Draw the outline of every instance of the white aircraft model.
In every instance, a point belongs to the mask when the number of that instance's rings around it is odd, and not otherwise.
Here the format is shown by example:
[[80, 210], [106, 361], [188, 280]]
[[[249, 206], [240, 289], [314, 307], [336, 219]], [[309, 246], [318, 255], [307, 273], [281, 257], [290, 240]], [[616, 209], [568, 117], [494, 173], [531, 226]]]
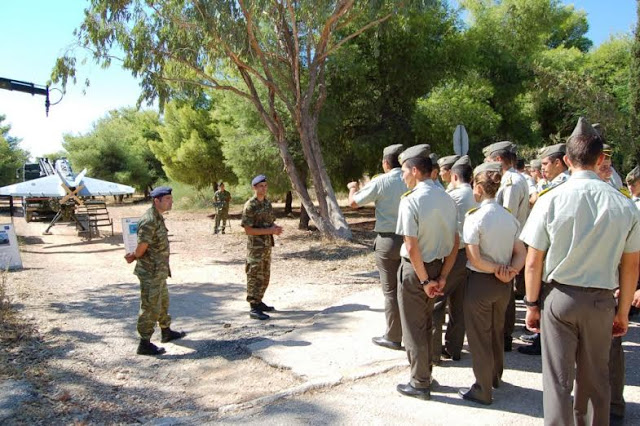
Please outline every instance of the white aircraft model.
[[[73, 172], [71, 166], [66, 158], [62, 158], [55, 161], [55, 167], [49, 167], [45, 172], [48, 176], [34, 179], [0, 188], [0, 196], [7, 196], [27, 198], [31, 197], [59, 199], [60, 208], [45, 233], [63, 216], [75, 221], [84, 231], [84, 226], [80, 223], [73, 212], [75, 205], [84, 205], [84, 197], [134, 194], [135, 190], [133, 187], [103, 180], [86, 177], [86, 168], [76, 176]], [[47, 159], [46, 163], [50, 165]]]

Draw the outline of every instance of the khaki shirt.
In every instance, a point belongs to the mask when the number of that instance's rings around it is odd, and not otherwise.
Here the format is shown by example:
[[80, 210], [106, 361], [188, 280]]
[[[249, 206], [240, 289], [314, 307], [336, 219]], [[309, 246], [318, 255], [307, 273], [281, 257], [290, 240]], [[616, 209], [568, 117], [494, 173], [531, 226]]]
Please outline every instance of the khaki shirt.
[[496, 198], [497, 202], [509, 210], [519, 222], [522, 227], [526, 221], [529, 214], [529, 189], [526, 180], [518, 172], [511, 168], [504, 173], [501, 181], [501, 185], [497, 193]]
[[165, 279], [171, 275], [169, 264], [170, 250], [169, 246], [168, 233], [163, 216], [154, 206], [151, 206], [143, 215], [138, 222], [137, 239], [137, 244], [146, 243], [148, 246], [144, 254], [138, 259], [134, 270], [134, 274], [141, 278], [154, 279]]
[[449, 196], [453, 199], [456, 205], [457, 213], [457, 228], [460, 239], [460, 244], [459, 248], [462, 249], [466, 246], [463, 241], [463, 229], [466, 213], [472, 209], [476, 208], [478, 204], [475, 200], [470, 184], [461, 184], [458, 188], [452, 189], [448, 192]]
[[[255, 195], [244, 204], [241, 220], [241, 227], [262, 228], [270, 228], [275, 222], [272, 206], [267, 198], [260, 202]], [[248, 238], [247, 249], [270, 247], [274, 246], [274, 240], [273, 235], [247, 235]]]
[[386, 173], [375, 177], [364, 187], [355, 193], [353, 199], [360, 206], [371, 202], [375, 202], [375, 212], [376, 222], [374, 230], [379, 233], [391, 233], [395, 232], [398, 215], [398, 209], [402, 195], [407, 191], [407, 187], [403, 181], [401, 168], [395, 168]]
[[633, 208], [633, 202], [610, 185], [604, 182], [593, 171], [575, 171], [564, 184], [553, 189], [541, 197], [537, 202], [520, 236], [521, 240], [529, 246], [546, 253], [541, 281], [548, 282], [555, 281], [567, 285], [611, 289], [618, 287], [618, 267], [622, 254], [640, 251], [640, 211]]
[[[455, 242], [455, 235], [457, 231], [457, 213], [455, 203], [445, 191], [439, 189], [431, 179], [427, 179], [418, 183], [410, 193], [403, 197], [400, 203], [398, 221], [396, 231], [397, 235], [417, 237], [423, 261], [427, 263], [444, 258], [451, 253]], [[409, 258], [409, 254], [403, 242], [400, 253], [402, 257]]]
[[[465, 244], [479, 246], [480, 254], [483, 259], [502, 265], [509, 265], [512, 258], [514, 245], [518, 237], [520, 225], [513, 215], [502, 206], [497, 203], [495, 199], [483, 200], [479, 208], [468, 212], [464, 225], [463, 236]], [[482, 272], [473, 267], [468, 260], [467, 267], [472, 270]]]
[[640, 209], [640, 197], [632, 196], [632, 200], [638, 209]]

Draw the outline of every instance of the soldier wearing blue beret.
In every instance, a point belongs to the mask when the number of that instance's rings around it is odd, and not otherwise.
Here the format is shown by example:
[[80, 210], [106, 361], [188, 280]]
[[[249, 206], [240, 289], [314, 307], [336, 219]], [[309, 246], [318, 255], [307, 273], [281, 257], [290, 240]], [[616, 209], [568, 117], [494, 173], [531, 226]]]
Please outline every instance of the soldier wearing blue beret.
[[270, 312], [276, 309], [272, 306], [266, 305], [262, 300], [270, 281], [270, 274], [271, 252], [274, 245], [274, 235], [282, 234], [283, 228], [275, 224], [275, 218], [271, 203], [266, 197], [268, 185], [266, 175], [257, 175], [252, 181], [254, 196], [245, 203], [242, 214], [241, 223], [248, 237], [246, 266], [247, 280], [247, 300], [250, 305], [250, 319], [266, 320], [270, 318], [265, 312]]
[[126, 254], [125, 258], [129, 264], [137, 260], [134, 272], [140, 280], [141, 296], [140, 308], [137, 325], [140, 340], [137, 353], [141, 355], [159, 355], [165, 352], [164, 348], [158, 347], [150, 342], [156, 323], [160, 325], [163, 343], [184, 337], [187, 333], [170, 330], [171, 318], [168, 313], [169, 303], [169, 297], [166, 279], [171, 276], [169, 261], [170, 252], [168, 237], [168, 231], [164, 222], [163, 213], [171, 210], [173, 201], [170, 187], [162, 186], [154, 189], [150, 192], [153, 204], [138, 221], [137, 237], [138, 243], [134, 252]]

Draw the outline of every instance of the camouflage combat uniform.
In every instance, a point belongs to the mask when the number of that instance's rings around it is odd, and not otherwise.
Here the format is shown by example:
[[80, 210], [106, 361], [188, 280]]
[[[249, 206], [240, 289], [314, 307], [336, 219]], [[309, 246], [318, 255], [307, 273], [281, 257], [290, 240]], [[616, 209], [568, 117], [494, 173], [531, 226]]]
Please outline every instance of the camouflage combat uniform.
[[171, 274], [169, 264], [169, 258], [170, 252], [169, 248], [168, 233], [163, 217], [153, 205], [147, 210], [138, 223], [137, 240], [138, 244], [147, 243], [148, 247], [143, 256], [138, 259], [134, 272], [140, 280], [141, 300], [137, 326], [138, 333], [142, 339], [150, 339], [154, 331], [155, 323], [158, 322], [161, 328], [170, 328], [171, 318], [168, 313], [169, 303], [169, 298], [166, 280]]
[[[247, 274], [247, 301], [252, 305], [256, 305], [260, 303], [269, 284], [270, 274], [271, 253], [274, 242], [273, 235], [260, 235], [258, 236], [248, 235], [247, 252], [247, 257], [245, 269]], [[242, 227], [248, 226], [254, 228], [269, 228], [274, 225], [275, 218], [271, 204], [266, 198], [261, 203], [255, 195], [244, 204], [241, 222]]]
[[[216, 233], [220, 228], [224, 231], [226, 223], [228, 219], [229, 205], [230, 199], [231, 201], [231, 196], [229, 192], [225, 190], [219, 190], [214, 193], [214, 203], [216, 203], [217, 212], [215, 220], [215, 229]], [[222, 227], [219, 226], [222, 221]]]

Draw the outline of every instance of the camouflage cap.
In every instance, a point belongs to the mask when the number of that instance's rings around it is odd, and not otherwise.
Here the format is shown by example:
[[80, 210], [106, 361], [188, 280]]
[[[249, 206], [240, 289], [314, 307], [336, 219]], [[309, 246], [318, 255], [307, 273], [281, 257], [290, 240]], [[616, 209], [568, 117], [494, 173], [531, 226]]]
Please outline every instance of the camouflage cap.
[[485, 157], [489, 157], [493, 153], [500, 150], [507, 150], [511, 152], [515, 153], [517, 146], [513, 143], [509, 141], [501, 141], [489, 145], [484, 147], [482, 151]]
[[567, 140], [568, 141], [575, 137], [580, 136], [594, 136], [599, 137], [600, 135], [591, 125], [588, 120], [583, 117], [579, 117], [577, 124], [572, 133]]
[[385, 147], [383, 150], [383, 156], [393, 155], [398, 156], [402, 152], [404, 148], [402, 144], [396, 144]]
[[172, 188], [167, 186], [159, 186], [161, 187], [157, 187], [150, 192], [150, 196], [153, 198], [157, 198], [162, 197], [166, 195], [170, 195], [172, 192]]
[[267, 180], [266, 176], [261, 174], [253, 178], [252, 182], [252, 186], [255, 186], [260, 183], [264, 182], [268, 181]]
[[471, 166], [471, 164], [470, 157], [467, 155], [462, 155], [458, 160], [457, 159], [453, 165], [454, 166], [460, 165], [464, 165]]
[[485, 172], [502, 172], [502, 164], [499, 162], [486, 162], [477, 166], [473, 171], [473, 175], [475, 176], [480, 173]]
[[530, 161], [529, 166], [531, 168], [539, 170], [541, 169], [541, 160], [539, 159], [534, 159]]
[[544, 147], [543, 148], [539, 150], [539, 159], [543, 159], [551, 155], [560, 153], [564, 155], [566, 152], [566, 144], [564, 143], [561, 143], [553, 145]]
[[408, 148], [403, 151], [399, 156], [399, 161], [401, 165], [407, 160], [411, 158], [418, 157], [429, 157], [430, 153], [430, 145], [426, 144], [418, 144], [420, 145], [415, 145]]
[[452, 167], [456, 162], [456, 161], [460, 159], [460, 156], [456, 155], [451, 155], [440, 158], [437, 162], [439, 166], [442, 167]]
[[624, 180], [628, 183], [631, 182], [636, 182], [634, 181], [640, 180], [640, 166], [636, 166], [626, 175], [626, 179]]

